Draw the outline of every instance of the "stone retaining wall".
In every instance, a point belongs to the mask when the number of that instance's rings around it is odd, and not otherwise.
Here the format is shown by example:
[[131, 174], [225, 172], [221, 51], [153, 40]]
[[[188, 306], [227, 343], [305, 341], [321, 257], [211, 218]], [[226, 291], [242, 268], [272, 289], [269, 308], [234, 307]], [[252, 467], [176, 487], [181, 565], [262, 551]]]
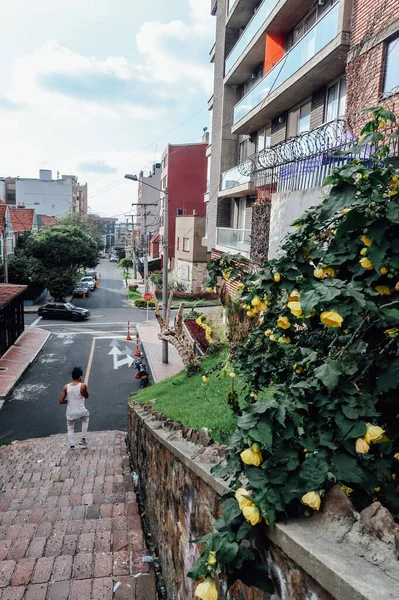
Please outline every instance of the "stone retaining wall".
[[[169, 600], [192, 600], [195, 583], [185, 576], [198, 555], [198, 547], [191, 540], [211, 532], [214, 516], [219, 512], [222, 496], [229, 491], [225, 483], [213, 477], [210, 472], [213, 463], [218, 462], [226, 451], [224, 447], [212, 443], [205, 430], [199, 432], [173, 422], [149, 408], [135, 405], [129, 407], [129, 425], [128, 440], [133, 466], [139, 477], [139, 490], [145, 509], [145, 517], [159, 556]], [[395, 550], [395, 530], [391, 519], [379, 532], [373, 531], [380, 539], [370, 536], [364, 529], [378, 529], [378, 523], [386, 523], [386, 513], [375, 519], [384, 509], [378, 508], [361, 518], [353, 512], [350, 502], [339, 494], [340, 489], [336, 488], [325, 508], [326, 515], [318, 515], [307, 521], [294, 521], [276, 526], [273, 534], [265, 529], [265, 541], [276, 591], [273, 597], [237, 583], [226, 597], [222, 592], [221, 597], [243, 600], [399, 600], [399, 564]], [[327, 516], [333, 511], [340, 518]]]

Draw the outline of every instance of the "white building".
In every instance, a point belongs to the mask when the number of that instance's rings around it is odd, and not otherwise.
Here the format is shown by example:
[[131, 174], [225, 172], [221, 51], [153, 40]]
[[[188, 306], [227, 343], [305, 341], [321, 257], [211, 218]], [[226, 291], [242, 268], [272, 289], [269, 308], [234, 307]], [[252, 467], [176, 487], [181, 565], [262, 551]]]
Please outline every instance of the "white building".
[[62, 178], [52, 179], [52, 170], [40, 170], [39, 175], [39, 179], [29, 178], [8, 178], [5, 180], [6, 190], [6, 201], [9, 206], [22, 206], [35, 209], [36, 214], [52, 216], [59, 218], [71, 212], [82, 212], [82, 203], [79, 198], [79, 191], [84, 189], [86, 200], [85, 202], [87, 211], [87, 187], [79, 185], [77, 177], [72, 175], [62, 175]]

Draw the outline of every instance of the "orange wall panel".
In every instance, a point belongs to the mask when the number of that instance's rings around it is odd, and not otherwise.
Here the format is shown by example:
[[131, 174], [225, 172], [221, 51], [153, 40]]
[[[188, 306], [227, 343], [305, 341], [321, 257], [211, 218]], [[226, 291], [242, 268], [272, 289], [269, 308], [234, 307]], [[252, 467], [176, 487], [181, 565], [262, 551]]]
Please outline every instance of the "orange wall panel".
[[277, 62], [281, 59], [284, 54], [285, 36], [284, 34], [272, 33], [266, 33], [265, 56], [264, 75], [268, 73]]

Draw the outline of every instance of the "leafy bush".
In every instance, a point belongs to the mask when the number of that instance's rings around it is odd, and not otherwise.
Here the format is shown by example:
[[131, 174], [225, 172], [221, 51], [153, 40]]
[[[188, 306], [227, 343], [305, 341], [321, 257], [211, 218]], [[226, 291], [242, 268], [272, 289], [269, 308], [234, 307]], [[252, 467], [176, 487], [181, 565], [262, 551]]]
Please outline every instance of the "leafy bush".
[[147, 308], [147, 304], [149, 308], [155, 308], [155, 302], [152, 300], [147, 303], [148, 302], [143, 298], [136, 298], [138, 299], [134, 300], [134, 306], [136, 306], [138, 308]]
[[262, 563], [253, 544], [258, 524], [265, 521], [272, 527], [277, 518], [311, 514], [319, 509], [324, 496], [333, 485], [339, 484], [360, 511], [378, 498], [398, 520], [399, 435], [397, 390], [399, 377], [399, 158], [389, 156], [389, 145], [399, 137], [399, 131], [384, 135], [388, 120], [396, 124], [395, 114], [381, 108], [374, 108], [372, 120], [364, 128], [356, 146], [346, 153], [349, 159], [357, 154], [361, 156], [335, 170], [325, 183], [333, 186], [328, 198], [295, 222], [298, 231], [286, 238], [281, 258], [267, 262], [258, 274], [246, 273], [242, 257], [225, 257], [211, 262], [209, 269], [212, 286], [223, 278], [237, 282], [242, 290], [241, 301], [254, 325], [253, 330], [235, 354], [235, 371], [249, 384], [248, 405], [237, 419], [238, 428], [230, 442], [233, 447], [225, 463], [215, 468], [215, 474], [232, 480], [232, 494], [225, 502], [215, 532], [206, 537], [206, 550], [189, 575], [195, 579], [205, 576], [213, 578], [218, 570], [228, 576], [229, 586], [239, 577], [248, 585], [256, 585], [270, 592], [266, 565]]
[[149, 275], [150, 280], [154, 283], [154, 285], [158, 286], [162, 285], [163, 276], [161, 272], [154, 272]]
[[189, 312], [183, 314], [183, 320], [185, 321], [190, 320], [194, 320], [194, 321], [201, 316], [202, 313], [200, 313], [194, 310], [194, 309]]
[[196, 342], [203, 352], [206, 352], [209, 346], [205, 333], [205, 329], [201, 326], [194, 320], [185, 320], [185, 324], [195, 342]]

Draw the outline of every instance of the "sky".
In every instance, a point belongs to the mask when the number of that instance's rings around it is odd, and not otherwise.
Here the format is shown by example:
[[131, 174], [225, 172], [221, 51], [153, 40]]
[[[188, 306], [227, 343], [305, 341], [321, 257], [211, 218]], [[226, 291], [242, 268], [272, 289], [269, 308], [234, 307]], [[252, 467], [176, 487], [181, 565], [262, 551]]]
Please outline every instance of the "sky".
[[208, 100], [212, 92], [212, 67], [209, 63], [209, 53], [214, 42], [215, 20], [210, 14], [210, 0], [13, 0], [1, 3], [0, 67], [2, 75], [0, 95], [0, 176], [38, 177], [39, 169], [49, 169], [56, 173], [77, 175], [82, 183], [88, 182], [90, 210], [104, 216], [122, 216], [131, 211], [131, 203], [137, 201], [137, 184], [124, 179], [124, 174], [150, 170], [168, 143], [200, 142], [204, 128], [209, 126]]

